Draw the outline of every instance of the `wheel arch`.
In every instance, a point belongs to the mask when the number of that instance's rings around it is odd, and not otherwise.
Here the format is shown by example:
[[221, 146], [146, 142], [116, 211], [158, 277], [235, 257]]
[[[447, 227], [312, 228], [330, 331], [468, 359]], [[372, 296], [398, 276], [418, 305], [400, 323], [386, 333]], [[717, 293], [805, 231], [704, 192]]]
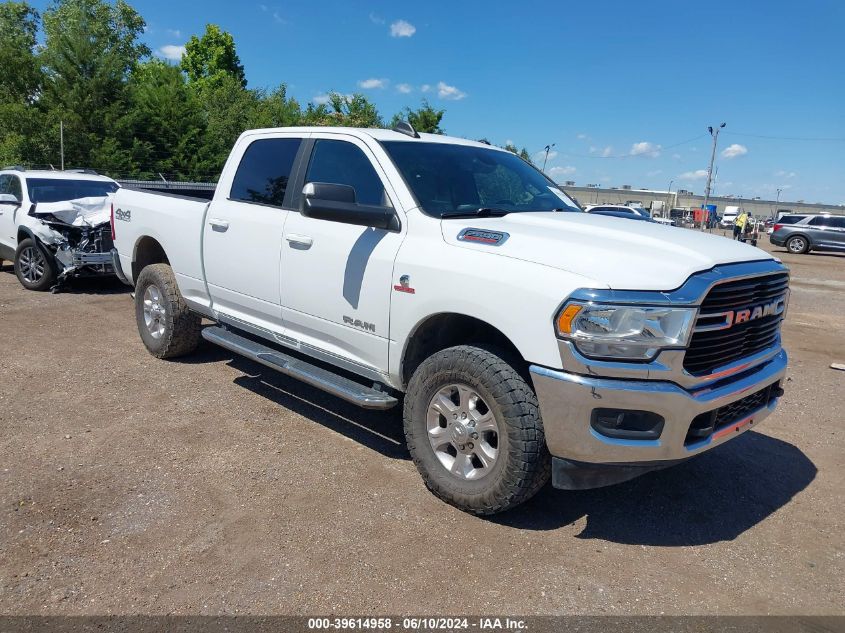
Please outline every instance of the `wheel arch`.
[[814, 247], [813, 241], [808, 234], [800, 231], [795, 232], [790, 234], [785, 238], [784, 242], [784, 246], [788, 249], [788, 243], [796, 237], [801, 237], [806, 241], [807, 245], [807, 250], [804, 252], [807, 252]]
[[133, 249], [132, 264], [132, 276], [133, 280], [137, 280], [142, 270], [149, 265], [161, 263], [170, 264], [169, 258], [160, 242], [156, 239], [148, 235], [144, 235], [137, 240]]
[[444, 349], [459, 345], [481, 345], [499, 349], [506, 353], [510, 362], [517, 364], [516, 370], [530, 381], [528, 370], [528, 364], [517, 347], [508, 336], [495, 326], [482, 319], [457, 312], [440, 312], [421, 319], [414, 327], [407, 338], [402, 354], [400, 366], [401, 385], [406, 386], [417, 367], [428, 357]]

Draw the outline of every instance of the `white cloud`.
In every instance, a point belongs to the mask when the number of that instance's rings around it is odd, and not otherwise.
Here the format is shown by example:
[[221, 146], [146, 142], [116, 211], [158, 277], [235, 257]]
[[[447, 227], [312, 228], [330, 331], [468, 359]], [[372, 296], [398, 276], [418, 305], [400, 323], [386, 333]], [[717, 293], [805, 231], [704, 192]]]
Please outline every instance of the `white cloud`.
[[454, 86], [451, 86], [441, 81], [437, 85], [438, 91], [438, 95], [441, 99], [452, 100], [460, 100], [466, 97], [466, 93]]
[[588, 135], [584, 133], [579, 133], [576, 138], [580, 140], [585, 140], [589, 139]]
[[186, 51], [185, 46], [179, 45], [164, 45], [157, 50], [158, 54], [167, 59], [173, 61], [180, 61], [185, 53]]
[[590, 154], [597, 154], [603, 157], [608, 157], [612, 155], [613, 151], [612, 146], [607, 146], [603, 148], [599, 148], [592, 145], [589, 149]]
[[577, 171], [575, 167], [571, 166], [557, 166], [549, 169], [547, 173], [552, 179], [573, 174]]
[[382, 89], [386, 87], [388, 80], [384, 79], [373, 78], [369, 78], [364, 80], [358, 81], [358, 86], [363, 89]]
[[740, 144], [735, 143], [729, 146], [721, 152], [722, 157], [729, 159], [744, 155], [748, 153], [748, 148]]
[[412, 92], [414, 88], [409, 84], [405, 83], [401, 83], [396, 85], [397, 91], [403, 94], [408, 94]]
[[647, 176], [652, 177], [659, 175], [663, 173], [663, 171], [659, 169], [647, 172]]
[[273, 11], [273, 18], [276, 23], [281, 24], [287, 24], [287, 21], [283, 18], [281, 16], [277, 11]]
[[709, 172], [705, 169], [697, 169], [699, 170], [684, 172], [678, 177], [683, 180], [696, 180], [705, 179]]
[[373, 23], [378, 25], [382, 25], [386, 23], [386, 20], [382, 17], [377, 14], [371, 12], [369, 15], [369, 20]]
[[430, 91], [431, 90], [431, 86], [428, 84], [423, 84], [421, 87], [421, 91], [424, 93], [426, 93]]
[[[554, 160], [558, 156], [558, 152], [550, 149], [547, 159], [550, 160]], [[541, 150], [534, 155], [540, 159], [545, 159], [546, 155], [545, 150]]]
[[676, 153], [672, 155], [672, 158], [676, 160], [680, 160], [682, 158], [681, 154], [677, 153]]
[[177, 29], [167, 29], [167, 33], [172, 36], [178, 38], [182, 37], [181, 36], [181, 31]]
[[642, 141], [633, 144], [630, 151], [630, 155], [635, 156], [644, 156], [652, 158], [660, 156], [662, 145], [656, 145], [650, 142]]
[[321, 94], [314, 96], [312, 100], [315, 104], [319, 105], [323, 105], [329, 103], [330, 99], [330, 95], [326, 94]]
[[392, 37], [412, 37], [416, 31], [416, 27], [405, 20], [400, 19], [394, 22], [390, 26], [390, 33]]
[[505, 141], [505, 145], [508, 146], [513, 146], [515, 145], [512, 139], [508, 139]]
[[785, 178], [789, 178], [789, 179], [797, 177], [797, 173], [793, 171], [792, 172], [788, 172], [784, 170], [780, 170], [774, 173], [775, 177]]

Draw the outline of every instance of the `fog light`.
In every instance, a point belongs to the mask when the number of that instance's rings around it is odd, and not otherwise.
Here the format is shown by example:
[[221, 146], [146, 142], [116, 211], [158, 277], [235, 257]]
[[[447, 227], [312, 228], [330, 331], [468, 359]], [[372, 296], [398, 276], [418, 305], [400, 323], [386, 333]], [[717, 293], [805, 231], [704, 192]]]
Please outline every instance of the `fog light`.
[[591, 427], [597, 432], [607, 437], [617, 439], [640, 440], [654, 440], [660, 438], [664, 425], [664, 418], [652, 412], [636, 410], [629, 410], [602, 408], [592, 410], [591, 421]]

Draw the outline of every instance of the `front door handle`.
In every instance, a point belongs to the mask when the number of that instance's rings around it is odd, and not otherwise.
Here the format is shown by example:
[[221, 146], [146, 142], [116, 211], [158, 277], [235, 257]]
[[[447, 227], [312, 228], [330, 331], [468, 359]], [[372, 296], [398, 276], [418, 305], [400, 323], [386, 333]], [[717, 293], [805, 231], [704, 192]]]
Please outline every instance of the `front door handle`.
[[227, 231], [229, 227], [229, 223], [227, 220], [212, 218], [210, 218], [208, 222], [214, 231], [223, 232]]
[[297, 234], [287, 234], [285, 237], [286, 240], [293, 245], [297, 245], [301, 247], [309, 248], [313, 243], [313, 239], [309, 236]]

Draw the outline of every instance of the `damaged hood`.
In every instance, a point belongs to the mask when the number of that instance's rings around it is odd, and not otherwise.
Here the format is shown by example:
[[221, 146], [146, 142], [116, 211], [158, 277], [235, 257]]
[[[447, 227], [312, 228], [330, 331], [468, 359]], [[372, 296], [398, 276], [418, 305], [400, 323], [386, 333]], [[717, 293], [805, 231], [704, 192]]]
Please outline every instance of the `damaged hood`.
[[66, 201], [47, 203], [38, 203], [31, 213], [34, 217], [43, 220], [50, 216], [65, 224], [80, 227], [94, 227], [110, 222], [111, 204], [110, 196], [102, 197], [87, 197]]
[[[443, 219], [441, 223], [444, 240], [453, 246], [485, 251], [492, 254], [524, 260], [559, 269], [607, 284], [610, 289], [669, 290], [679, 287], [694, 273], [710, 269], [719, 264], [772, 259], [765, 251], [726, 238], [698, 231], [647, 222], [582, 213], [511, 213], [503, 217]], [[470, 239], [460, 233], [473, 228], [493, 235], [470, 233]]]

